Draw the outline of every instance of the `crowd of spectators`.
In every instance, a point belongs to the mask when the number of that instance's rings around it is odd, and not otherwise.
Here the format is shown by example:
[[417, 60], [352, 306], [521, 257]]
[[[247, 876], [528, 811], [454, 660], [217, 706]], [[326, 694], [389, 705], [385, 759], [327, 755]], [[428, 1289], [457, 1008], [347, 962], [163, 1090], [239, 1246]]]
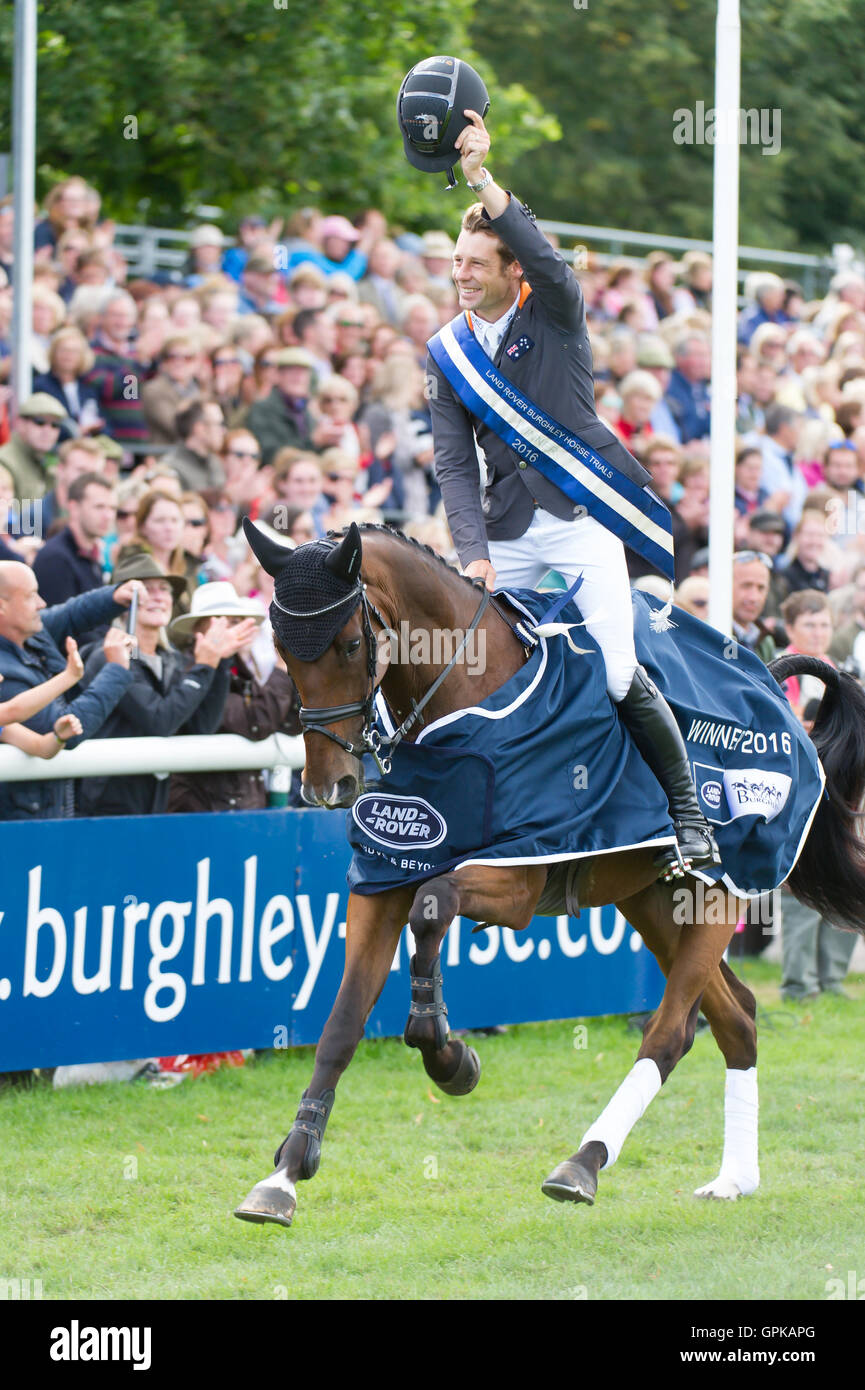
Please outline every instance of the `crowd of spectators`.
[[[283, 224], [248, 215], [233, 239], [211, 224], [193, 230], [185, 272], [132, 277], [93, 187], [73, 176], [52, 188], [36, 226], [31, 354], [34, 390], [15, 407], [9, 390], [11, 299], [15, 277], [9, 197], [0, 203], [0, 666], [11, 697], [33, 680], [16, 667], [24, 604], [48, 606], [39, 641], [45, 680], [61, 671], [67, 635], [80, 644], [86, 664], [77, 697], [57, 696], [28, 726], [42, 737], [68, 712], [84, 737], [226, 729], [253, 737], [297, 728], [295, 694], [267, 635], [268, 581], [252, 558], [240, 525], [246, 516], [297, 544], [357, 521], [391, 521], [455, 561], [434, 472], [430, 418], [423, 393], [426, 340], [457, 313], [448, 234], [432, 228], [422, 237], [390, 226], [375, 208], [349, 219], [305, 209]], [[837, 274], [822, 297], [808, 301], [799, 284], [762, 271], [749, 276], [739, 317], [734, 620], [737, 638], [767, 661], [781, 650], [823, 653], [861, 678], [865, 669], [865, 278], [852, 270]], [[592, 343], [598, 413], [646, 468], [673, 515], [679, 603], [707, 617], [712, 263], [706, 254], [657, 252], [642, 262], [583, 257], [578, 266]], [[57, 791], [0, 788], [1, 817], [212, 809], [267, 804], [263, 778], [200, 774], [157, 784], [153, 778], [115, 778]], [[118, 596], [135, 580], [141, 585], [137, 660], [130, 666]], [[806, 720], [816, 692], [806, 680], [788, 690], [798, 715]], [[632, 580], [648, 587], [657, 582], [631, 554]]]

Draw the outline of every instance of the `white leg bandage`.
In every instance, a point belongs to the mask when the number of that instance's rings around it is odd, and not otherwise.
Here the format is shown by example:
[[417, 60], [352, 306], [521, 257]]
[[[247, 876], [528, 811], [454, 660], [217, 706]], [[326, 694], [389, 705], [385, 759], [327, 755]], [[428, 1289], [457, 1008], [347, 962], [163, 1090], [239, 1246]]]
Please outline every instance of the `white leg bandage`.
[[747, 1070], [727, 1070], [725, 1089], [725, 1132], [720, 1177], [734, 1181], [743, 1195], [749, 1195], [759, 1186], [758, 1141], [758, 1102], [757, 1069], [753, 1067]]
[[603, 1167], [608, 1168], [614, 1164], [631, 1129], [641, 1117], [660, 1088], [662, 1081], [657, 1065], [652, 1059], [644, 1058], [637, 1061], [600, 1116], [592, 1125], [583, 1137], [580, 1147], [591, 1141], [600, 1141], [607, 1147], [607, 1159]]
[[727, 1070], [725, 1090], [725, 1130], [723, 1154], [720, 1172], [714, 1181], [698, 1189], [695, 1195], [704, 1198], [736, 1199], [740, 1195], [748, 1195], [754, 1192], [759, 1184], [758, 1147], [758, 1100], [756, 1067], [745, 1070]]

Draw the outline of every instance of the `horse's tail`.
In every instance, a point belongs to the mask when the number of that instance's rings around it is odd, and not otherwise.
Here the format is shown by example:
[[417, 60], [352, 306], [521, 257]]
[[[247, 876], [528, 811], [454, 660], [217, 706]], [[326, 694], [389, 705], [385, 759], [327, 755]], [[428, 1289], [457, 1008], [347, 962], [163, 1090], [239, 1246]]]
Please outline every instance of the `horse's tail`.
[[865, 846], [858, 832], [865, 792], [865, 692], [851, 675], [815, 658], [795, 654], [777, 659], [768, 666], [771, 674], [780, 683], [792, 676], [812, 675], [825, 683], [825, 691], [810, 734], [826, 773], [826, 795], [822, 798], [796, 866], [787, 880], [797, 898], [840, 927], [865, 933]]

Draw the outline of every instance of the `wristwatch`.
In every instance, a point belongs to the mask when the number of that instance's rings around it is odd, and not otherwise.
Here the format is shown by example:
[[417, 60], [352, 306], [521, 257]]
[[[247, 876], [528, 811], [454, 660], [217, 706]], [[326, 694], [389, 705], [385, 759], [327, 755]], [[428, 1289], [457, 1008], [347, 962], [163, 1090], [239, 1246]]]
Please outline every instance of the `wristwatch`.
[[468, 188], [472, 191], [477, 192], [481, 191], [494, 181], [493, 180], [491, 175], [484, 167], [483, 172], [484, 176], [480, 183], [475, 184], [467, 183]]

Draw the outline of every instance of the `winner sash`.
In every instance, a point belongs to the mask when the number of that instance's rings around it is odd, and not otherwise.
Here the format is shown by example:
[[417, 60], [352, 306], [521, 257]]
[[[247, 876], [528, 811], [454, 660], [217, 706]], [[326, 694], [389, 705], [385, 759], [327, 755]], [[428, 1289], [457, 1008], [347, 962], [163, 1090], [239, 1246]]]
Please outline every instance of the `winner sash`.
[[466, 316], [461, 314], [428, 342], [429, 352], [468, 411], [495, 432], [524, 462], [532, 466], [576, 503], [585, 506], [591, 515], [671, 581], [675, 580], [671, 515], [663, 502], [650, 491], [619, 472], [574, 433], [562, 425], [515, 387], [487, 355], [472, 332]]

